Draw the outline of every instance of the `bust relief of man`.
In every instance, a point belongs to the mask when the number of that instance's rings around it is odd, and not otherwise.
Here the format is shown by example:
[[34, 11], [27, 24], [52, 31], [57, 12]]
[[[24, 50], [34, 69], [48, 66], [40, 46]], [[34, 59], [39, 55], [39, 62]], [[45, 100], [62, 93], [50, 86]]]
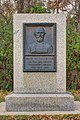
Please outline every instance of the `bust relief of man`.
[[36, 41], [32, 44], [30, 44], [28, 48], [28, 52], [32, 54], [45, 54], [52, 53], [53, 52], [53, 48], [52, 45], [46, 42], [44, 42], [44, 38], [46, 33], [44, 28], [43, 27], [40, 27], [36, 28], [36, 29], [34, 33], [34, 37], [35, 35]]

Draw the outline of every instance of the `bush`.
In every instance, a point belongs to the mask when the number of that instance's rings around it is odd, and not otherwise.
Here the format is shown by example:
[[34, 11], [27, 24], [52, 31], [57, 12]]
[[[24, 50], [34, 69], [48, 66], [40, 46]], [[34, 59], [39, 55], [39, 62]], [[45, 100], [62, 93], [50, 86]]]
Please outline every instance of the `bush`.
[[77, 19], [74, 15], [74, 17], [71, 18], [71, 16], [68, 20], [67, 25], [67, 40], [66, 38], [67, 42], [66, 41], [67, 45], [67, 88], [70, 89], [79, 89], [80, 87], [80, 80], [79, 82], [80, 75], [79, 77], [80, 73], [79, 75], [80, 71], [79, 73], [80, 69], [80, 61], [79, 60], [80, 56], [79, 52], [80, 54], [80, 45], [79, 47], [80, 36], [77, 31]]
[[4, 1], [2, 5], [1, 3], [0, 12], [0, 89], [5, 90], [12, 90], [13, 88], [13, 21], [12, 23], [13, 19], [12, 16], [15, 11], [14, 7], [12, 3], [9, 2], [11, 1]]
[[12, 90], [13, 82], [12, 83], [13, 79], [13, 44], [12, 39], [13, 41], [12, 35], [13, 37], [12, 30], [12, 16], [7, 17], [7, 19], [5, 19], [1, 14], [0, 17], [1, 18], [0, 21], [0, 89], [3, 89]]

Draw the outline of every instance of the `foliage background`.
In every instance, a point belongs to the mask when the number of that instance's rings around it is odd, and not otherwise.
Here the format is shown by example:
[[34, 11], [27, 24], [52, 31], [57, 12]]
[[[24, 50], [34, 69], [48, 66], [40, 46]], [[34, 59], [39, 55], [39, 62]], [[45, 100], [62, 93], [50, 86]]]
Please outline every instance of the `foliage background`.
[[66, 75], [67, 73], [66, 77], [67, 75], [67, 89], [76, 89], [74, 90], [80, 89], [80, 35], [77, 31], [77, 24], [78, 26], [77, 17], [75, 16], [71, 17], [68, 17], [67, 21], [67, 25], [66, 29], [67, 27], [66, 34], [66, 72], [67, 70]]
[[[26, 4], [24, 4], [16, 0], [15, 1], [15, 6], [13, 6], [13, 4], [9, 2], [5, 2], [2, 4], [0, 4], [1, 7], [0, 12], [0, 90], [11, 90], [13, 89], [12, 85], [13, 87], [13, 20], [13, 14], [17, 12], [18, 13], [50, 13], [52, 8], [54, 14], [56, 7], [52, 6], [54, 7], [51, 8], [48, 3], [48, 8], [45, 8], [41, 2], [35, 2], [34, 4], [31, 2], [30, 1]], [[67, 15], [67, 19], [66, 24], [67, 22], [66, 41], [67, 45], [66, 46], [67, 49], [66, 54], [66, 67], [67, 73], [66, 71], [67, 79], [67, 88], [68, 90], [73, 89], [75, 90], [80, 89], [80, 58], [80, 32], [79, 34], [77, 27], [78, 29], [78, 16], [76, 15], [70, 16], [72, 15]], [[57, 12], [59, 12], [58, 7], [57, 8]]]

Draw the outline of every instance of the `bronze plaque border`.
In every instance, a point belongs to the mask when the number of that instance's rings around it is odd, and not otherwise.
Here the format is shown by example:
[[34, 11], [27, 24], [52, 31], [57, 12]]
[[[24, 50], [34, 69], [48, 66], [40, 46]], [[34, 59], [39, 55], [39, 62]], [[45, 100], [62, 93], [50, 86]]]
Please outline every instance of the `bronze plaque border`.
[[[56, 39], [57, 41], [56, 37], [57, 35], [56, 34], [57, 24], [55, 23], [23, 23], [23, 72], [57, 72], [57, 59], [56, 54], [57, 56], [57, 51], [56, 46], [57, 48], [56, 42], [57, 44]], [[25, 43], [25, 36], [26, 32], [25, 34], [25, 28], [28, 26], [36, 26], [34, 25], [39, 26], [45, 26], [43, 27], [48, 26], [55, 26], [55, 30], [54, 28], [55, 32], [55, 38], [54, 42], [55, 46], [55, 55], [45, 55], [44, 56], [50, 56], [55, 56], [55, 70], [49, 71], [35, 71], [37, 70], [33, 71], [30, 71], [25, 69], [25, 49], [24, 45]], [[37, 55], [26, 55], [27, 56], [37, 56]], [[38, 55], [42, 57], [43, 55]]]

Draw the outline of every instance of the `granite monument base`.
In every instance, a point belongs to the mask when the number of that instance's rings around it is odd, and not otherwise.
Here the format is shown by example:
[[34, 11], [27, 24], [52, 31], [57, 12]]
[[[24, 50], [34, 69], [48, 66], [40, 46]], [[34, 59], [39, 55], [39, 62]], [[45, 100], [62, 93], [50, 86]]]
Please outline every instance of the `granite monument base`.
[[6, 98], [6, 110], [9, 112], [14, 111], [12, 112], [16, 112], [31, 111], [70, 111], [74, 110], [74, 97], [70, 94], [66, 93], [62, 94], [57, 93], [59, 94], [16, 94], [15, 93], [8, 95]]

